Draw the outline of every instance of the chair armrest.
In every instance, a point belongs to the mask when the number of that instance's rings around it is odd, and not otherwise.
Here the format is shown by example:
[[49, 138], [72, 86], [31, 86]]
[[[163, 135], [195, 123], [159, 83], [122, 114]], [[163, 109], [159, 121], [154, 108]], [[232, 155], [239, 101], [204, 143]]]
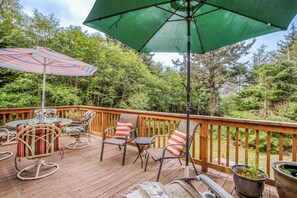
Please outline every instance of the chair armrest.
[[[162, 158], [164, 158], [165, 154], [167, 148], [171, 146], [185, 146], [182, 144], [175, 143], [177, 144], [167, 144], [163, 149]], [[177, 155], [177, 157], [178, 157], [178, 156]]]
[[[130, 135], [130, 141], [132, 138], [132, 140], [136, 138], [137, 137], [136, 132], [135, 130], [131, 130], [129, 131]], [[134, 137], [131, 138], [132, 134], [133, 133], [134, 133]], [[127, 138], [129, 134], [126, 134], [126, 141], [127, 139]]]
[[71, 123], [67, 125], [67, 127], [80, 126], [85, 126], [89, 123], [85, 123], [81, 121], [75, 121], [71, 122]]
[[104, 130], [103, 138], [103, 142], [106, 138], [106, 135], [108, 131], [112, 131], [116, 129], [114, 128], [108, 128]]
[[154, 140], [158, 137], [170, 137], [167, 135], [156, 135], [152, 137], [151, 138], [151, 143], [149, 144], [153, 144]]
[[75, 124], [83, 124], [84, 121], [79, 120], [77, 121], [72, 121], [70, 125]]
[[9, 135], [10, 131], [9, 130], [3, 127], [0, 127], [0, 131], [3, 131], [8, 133]]
[[175, 146], [180, 146], [185, 147], [183, 146], [185, 145], [181, 144], [175, 143], [177, 144], [168, 144], [163, 148], [166, 149], [168, 148], [166, 147]]
[[197, 181], [201, 181], [208, 187], [210, 191], [216, 195], [216, 197], [221, 198], [234, 198], [231, 195], [215, 182], [205, 175], [203, 174], [199, 174], [201, 175], [197, 175], [196, 178]]
[[130, 135], [130, 141], [134, 139], [131, 139], [131, 134], [134, 133], [135, 138], [136, 136], [136, 131], [134, 130], [130, 130], [125, 136], [125, 144], [126, 144], [128, 140], [128, 136]]

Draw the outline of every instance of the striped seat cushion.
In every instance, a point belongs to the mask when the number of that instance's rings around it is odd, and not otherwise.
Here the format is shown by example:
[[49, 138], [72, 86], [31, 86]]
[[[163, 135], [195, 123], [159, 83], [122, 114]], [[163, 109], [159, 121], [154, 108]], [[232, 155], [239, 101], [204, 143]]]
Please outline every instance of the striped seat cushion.
[[126, 138], [126, 134], [128, 134], [127, 138], [129, 141], [131, 137], [130, 136], [130, 132], [133, 128], [133, 123], [125, 123], [117, 122], [116, 132], [115, 133], [114, 137], [116, 138], [120, 138], [124, 139]]
[[186, 134], [181, 132], [177, 130], [175, 130], [174, 133], [173, 133], [168, 141], [168, 144], [182, 144], [180, 145], [170, 146], [165, 149], [174, 155], [177, 156], [179, 156], [183, 148], [186, 144]]
[[[32, 157], [41, 155], [46, 154], [50, 154], [54, 152], [55, 151], [61, 150], [61, 148], [59, 136], [59, 131], [54, 131], [56, 132], [51, 131], [48, 129], [36, 129], [38, 130], [33, 130], [29, 132], [25, 131], [24, 132], [24, 133], [19, 136], [19, 138], [17, 146], [17, 157]], [[18, 132], [25, 128], [30, 127], [25, 125], [21, 125], [17, 127], [17, 132]], [[61, 128], [61, 124], [57, 123], [56, 126], [60, 128]]]

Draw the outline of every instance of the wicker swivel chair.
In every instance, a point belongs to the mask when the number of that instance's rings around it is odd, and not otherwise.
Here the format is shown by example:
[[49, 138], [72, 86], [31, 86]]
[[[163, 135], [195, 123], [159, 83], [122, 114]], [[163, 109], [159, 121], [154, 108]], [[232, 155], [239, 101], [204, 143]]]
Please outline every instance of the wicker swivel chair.
[[[18, 127], [18, 132], [16, 138], [18, 142], [17, 147], [17, 154], [15, 158], [15, 167], [18, 171], [17, 177], [22, 180], [33, 180], [42, 178], [50, 175], [54, 173], [59, 169], [59, 165], [55, 163], [50, 162], [46, 162], [42, 159], [51, 155], [56, 151], [60, 151], [63, 155], [63, 151], [60, 145], [60, 141], [59, 137], [61, 134], [61, 130], [59, 124], [57, 126], [53, 125], [45, 124], [35, 125], [26, 127], [22, 125]], [[34, 164], [20, 170], [17, 163], [17, 158], [22, 158], [20, 157], [25, 157], [30, 160], [33, 159], [37, 160]]]
[[136, 130], [138, 118], [138, 115], [136, 114], [121, 114], [119, 120], [120, 123], [132, 123], [133, 125], [132, 129], [128, 132], [130, 135], [130, 139], [128, 138], [128, 134], [123, 138], [112, 137], [112, 138], [107, 139], [106, 136], [107, 132], [110, 132], [115, 131], [115, 128], [107, 128], [104, 132], [104, 134], [102, 142], [102, 146], [100, 160], [101, 162], [103, 159], [104, 146], [105, 144], [118, 145], [121, 151], [121, 147], [124, 147], [123, 154], [122, 162], [122, 166], [124, 166], [125, 162], [126, 152], [127, 143], [133, 141], [136, 137]]
[[12, 156], [14, 154], [12, 152], [8, 151], [4, 151], [0, 152], [0, 161], [4, 160]]
[[[150, 148], [146, 150], [147, 154], [146, 155], [146, 162], [144, 171], [146, 171], [149, 158], [151, 155], [152, 159], [156, 162], [158, 161], [160, 162], [160, 166], [158, 171], [157, 180], [158, 182], [159, 180], [160, 174], [162, 169], [163, 161], [163, 160], [168, 159], [178, 159], [181, 165], [180, 157], [181, 158], [185, 158], [186, 156], [186, 150], [184, 146], [185, 145], [180, 145], [183, 146], [183, 149], [179, 155], [177, 156], [168, 151], [166, 148], [176, 146], [176, 144], [168, 144], [163, 148]], [[198, 127], [198, 123], [190, 122], [189, 135], [190, 135], [189, 140], [189, 148], [190, 148], [196, 128]], [[186, 133], [186, 120], [182, 120], [179, 125], [177, 130], [183, 133]], [[163, 136], [169, 136], [167, 135], [155, 135], [157, 136], [153, 136], [151, 142], [154, 142], [156, 138]], [[198, 173], [194, 165], [194, 164], [189, 151], [189, 156], [194, 169], [196, 173], [197, 175]]]
[[[16, 131], [9, 131], [9, 130], [4, 127], [6, 126], [2, 126], [1, 128], [0, 126], [0, 145], [3, 146], [1, 145], [6, 145], [16, 143], [15, 139], [16, 135]], [[10, 151], [4, 151], [0, 152], [0, 161], [3, 160], [4, 160], [12, 156], [14, 154]]]
[[[66, 148], [71, 149], [79, 149], [84, 148], [90, 145], [90, 136], [91, 124], [93, 120], [96, 115], [96, 112], [89, 110], [83, 115], [83, 116], [81, 120], [79, 121], [74, 121], [64, 129], [67, 135], [72, 136], [75, 138], [75, 141], [70, 143], [66, 145]], [[86, 133], [88, 137], [88, 141], [86, 142], [83, 141], [79, 138], [83, 135], [86, 135]]]
[[3, 145], [13, 144], [16, 143], [16, 139], [15, 141], [16, 135], [16, 130], [9, 130], [4, 126], [0, 126], [0, 144]]

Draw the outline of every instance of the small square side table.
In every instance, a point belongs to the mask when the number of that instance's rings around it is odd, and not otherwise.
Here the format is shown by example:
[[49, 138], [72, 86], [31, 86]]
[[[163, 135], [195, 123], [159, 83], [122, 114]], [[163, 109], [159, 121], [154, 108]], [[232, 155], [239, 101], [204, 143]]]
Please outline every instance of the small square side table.
[[153, 145], [154, 141], [154, 139], [152, 143], [151, 141], [151, 138], [149, 137], [138, 137], [134, 139], [134, 141], [137, 146], [139, 153], [137, 157], [133, 163], [135, 163], [139, 157], [141, 160], [141, 168], [143, 168], [143, 163], [142, 154], [144, 150], [150, 148], [151, 142]]

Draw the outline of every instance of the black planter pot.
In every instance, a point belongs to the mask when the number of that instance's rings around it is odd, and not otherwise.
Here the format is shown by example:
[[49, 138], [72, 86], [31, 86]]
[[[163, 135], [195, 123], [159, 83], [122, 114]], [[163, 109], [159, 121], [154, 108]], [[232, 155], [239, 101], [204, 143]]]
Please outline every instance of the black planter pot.
[[[267, 176], [260, 179], [256, 179], [240, 176], [236, 171], [237, 169], [241, 169], [249, 166], [241, 165], [233, 165], [231, 169], [233, 172], [233, 177], [236, 193], [241, 197], [257, 198], [261, 196], [264, 190], [265, 185], [265, 181], [269, 178]], [[264, 173], [264, 172], [258, 169], [259, 172]]]
[[[297, 195], [297, 178], [295, 177], [293, 177], [297, 175], [297, 163], [295, 162], [285, 162], [279, 161], [281, 162], [274, 162], [272, 165], [273, 170], [274, 168], [275, 186], [276, 186], [279, 197], [284, 198], [289, 198], [296, 197]], [[280, 167], [289, 170], [294, 176], [286, 174], [280, 170]]]

